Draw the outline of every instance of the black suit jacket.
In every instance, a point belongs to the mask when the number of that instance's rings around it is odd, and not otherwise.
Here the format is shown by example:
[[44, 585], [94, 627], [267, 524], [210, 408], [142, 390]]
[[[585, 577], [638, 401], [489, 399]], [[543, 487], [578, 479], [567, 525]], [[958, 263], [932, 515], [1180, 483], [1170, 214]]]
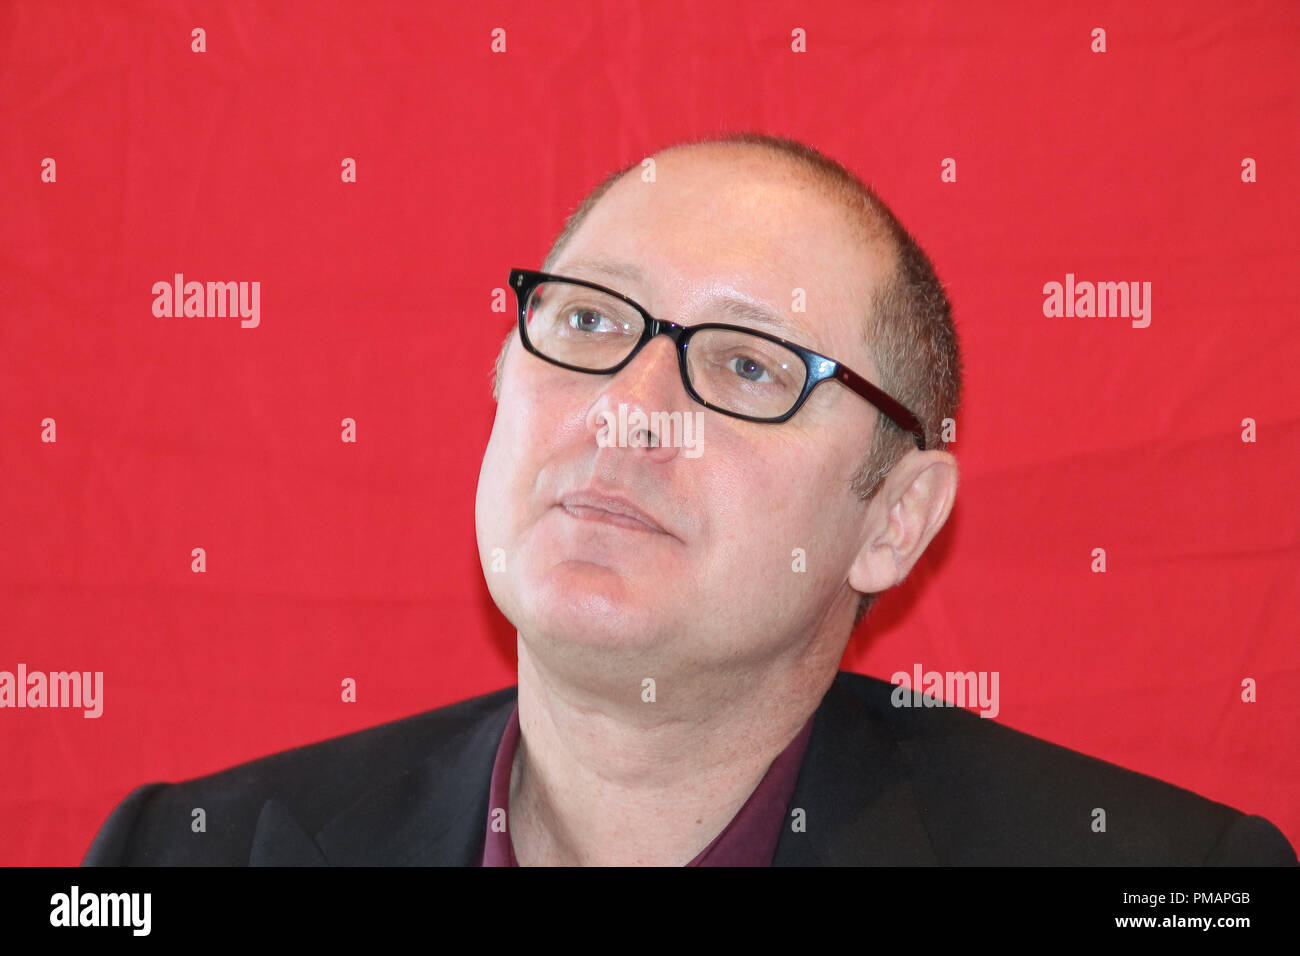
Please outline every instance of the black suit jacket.
[[[1296, 854], [1282, 833], [1269, 822], [1157, 780], [1040, 740], [955, 707], [897, 708], [890, 703], [894, 685], [841, 670], [816, 711], [811, 735], [773, 865], [947, 864], [1148, 865], [1251, 864], [1296, 865]], [[150, 783], [133, 791], [106, 820], [85, 857], [85, 865], [478, 865], [483, 849], [492, 765], [518, 689], [511, 687], [433, 711], [270, 756], [181, 784]], [[206, 832], [191, 831], [194, 809], [206, 813]], [[1095, 808], [1105, 810], [1105, 832], [1093, 832]], [[795, 808], [805, 811], [803, 832], [790, 825]]]

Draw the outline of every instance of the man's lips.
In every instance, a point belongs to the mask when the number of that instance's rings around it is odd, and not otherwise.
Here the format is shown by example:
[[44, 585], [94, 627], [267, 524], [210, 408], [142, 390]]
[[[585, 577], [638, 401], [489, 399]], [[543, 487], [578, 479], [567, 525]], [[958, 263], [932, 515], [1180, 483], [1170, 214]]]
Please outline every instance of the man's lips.
[[656, 520], [639, 508], [624, 499], [591, 491], [569, 493], [562, 496], [558, 504], [568, 515], [581, 520], [594, 520], [637, 531], [662, 534], [669, 534]]

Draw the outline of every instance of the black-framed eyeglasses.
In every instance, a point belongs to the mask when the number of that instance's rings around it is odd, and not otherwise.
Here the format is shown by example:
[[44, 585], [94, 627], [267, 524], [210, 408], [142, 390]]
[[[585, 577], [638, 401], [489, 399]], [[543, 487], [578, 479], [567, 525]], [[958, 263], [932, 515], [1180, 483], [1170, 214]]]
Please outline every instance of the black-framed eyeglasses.
[[835, 379], [866, 400], [915, 439], [920, 450], [926, 449], [924, 429], [915, 415], [895, 399], [841, 363], [775, 335], [733, 325], [714, 323], [685, 326], [655, 318], [628, 296], [592, 282], [523, 269], [511, 269], [509, 281], [519, 305], [518, 323], [522, 344], [532, 354], [561, 368], [596, 374], [615, 374], [628, 364], [649, 341], [662, 332], [675, 342], [684, 388], [695, 401], [718, 412], [748, 421], [772, 423], [786, 422], [799, 410], [816, 386]]

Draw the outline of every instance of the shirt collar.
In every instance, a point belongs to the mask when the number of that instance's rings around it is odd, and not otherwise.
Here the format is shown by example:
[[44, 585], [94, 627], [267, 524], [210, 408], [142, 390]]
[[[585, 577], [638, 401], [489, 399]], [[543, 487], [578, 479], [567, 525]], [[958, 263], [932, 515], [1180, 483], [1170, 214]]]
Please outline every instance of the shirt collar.
[[[750, 797], [719, 835], [686, 866], [770, 866], [786, 819], [786, 814], [812, 730], [813, 719], [811, 715], [798, 734], [774, 760]], [[518, 866], [509, 832], [509, 797], [511, 772], [520, 737], [518, 706], [516, 702], [500, 740], [492, 770], [482, 866]]]

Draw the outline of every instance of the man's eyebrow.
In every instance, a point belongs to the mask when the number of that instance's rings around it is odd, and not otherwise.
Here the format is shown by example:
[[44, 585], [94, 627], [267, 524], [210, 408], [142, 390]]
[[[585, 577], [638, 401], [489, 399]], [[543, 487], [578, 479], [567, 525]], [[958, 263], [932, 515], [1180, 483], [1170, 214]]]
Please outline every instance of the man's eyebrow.
[[[786, 317], [754, 303], [733, 297], [719, 297], [713, 305], [721, 314], [720, 319], [761, 326], [780, 337], [803, 344], [815, 341], [808, 329]], [[616, 278], [639, 283], [644, 282], [644, 273], [634, 264], [608, 259], [591, 257], [576, 260], [566, 265], [564, 272], [572, 276], [576, 270], [598, 272]]]
[[626, 279], [635, 282], [642, 282], [644, 278], [642, 271], [634, 264], [600, 258], [583, 258], [570, 263], [564, 269], [565, 274], [573, 275], [573, 269], [600, 272], [616, 278]]
[[723, 297], [716, 301], [716, 308], [728, 317], [738, 322], [763, 326], [778, 336], [802, 345], [814, 341], [809, 331], [801, 325], [767, 309], [747, 301], [730, 297]]

